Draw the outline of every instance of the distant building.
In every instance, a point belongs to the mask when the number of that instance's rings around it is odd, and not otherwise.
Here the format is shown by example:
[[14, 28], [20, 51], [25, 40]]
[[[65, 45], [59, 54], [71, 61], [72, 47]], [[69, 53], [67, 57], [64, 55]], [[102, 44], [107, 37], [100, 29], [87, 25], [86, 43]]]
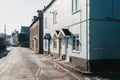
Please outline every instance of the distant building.
[[5, 49], [5, 39], [0, 37], [0, 51]]
[[36, 51], [37, 52], [42, 54], [43, 52], [43, 11], [39, 10], [36, 12], [38, 12], [38, 16], [34, 16], [33, 20], [31, 21], [33, 21], [31, 25], [30, 26], [30, 47], [31, 49]]
[[4, 33], [0, 33], [0, 38], [3, 38], [5, 42], [3, 43], [7, 46], [10, 46], [10, 41], [11, 35], [5, 35]]
[[29, 26], [22, 26], [21, 29], [21, 33], [24, 33], [28, 35], [29, 36], [30, 31], [29, 30]]
[[0, 33], [0, 36], [1, 38], [5, 38], [6, 35], [4, 33]]
[[18, 45], [22, 47], [29, 47], [29, 27], [27, 26], [22, 26], [21, 29], [21, 33], [18, 34]]
[[4, 43], [6, 43], [5, 38], [6, 35], [4, 33], [0, 33], [0, 51], [5, 49], [6, 44]]
[[16, 31], [13, 31], [11, 37], [10, 42], [12, 46], [17, 46], [18, 40], [18, 31], [14, 30]]

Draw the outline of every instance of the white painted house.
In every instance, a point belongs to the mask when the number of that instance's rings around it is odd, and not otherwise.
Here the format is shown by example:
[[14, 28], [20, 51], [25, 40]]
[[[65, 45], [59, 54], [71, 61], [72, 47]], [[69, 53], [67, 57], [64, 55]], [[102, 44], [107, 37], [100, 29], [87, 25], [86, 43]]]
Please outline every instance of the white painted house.
[[17, 46], [18, 40], [18, 30], [17, 32], [16, 30], [12, 32], [12, 37], [11, 35], [10, 42], [11, 46]]
[[[64, 59], [72, 63], [76, 66], [79, 66], [81, 70], [82, 69], [88, 70], [88, 69], [92, 71], [95, 70], [102, 70], [104, 65], [105, 68], [106, 66], [105, 70], [109, 70], [113, 69], [115, 70], [120, 69], [116, 66], [120, 66], [120, 36], [119, 38], [120, 30], [120, 11], [119, 6], [120, 1], [118, 0], [52, 0], [52, 1], [44, 10], [44, 51], [48, 51], [48, 40], [47, 40], [50, 36], [50, 53], [54, 56], [52, 57], [57, 58]], [[46, 35], [46, 34], [46, 33], [50, 35]]]

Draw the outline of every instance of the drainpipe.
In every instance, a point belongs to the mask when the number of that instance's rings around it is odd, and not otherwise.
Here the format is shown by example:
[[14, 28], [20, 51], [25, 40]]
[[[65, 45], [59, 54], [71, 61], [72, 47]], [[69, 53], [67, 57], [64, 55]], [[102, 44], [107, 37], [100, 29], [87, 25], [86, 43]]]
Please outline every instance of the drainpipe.
[[88, 1], [90, 0], [86, 0], [86, 52], [87, 64], [87, 71], [89, 71], [89, 61], [88, 63], [89, 59], [88, 61], [89, 57], [88, 55], [89, 51], [88, 53], [89, 49], [88, 44], [89, 46], [88, 42], [88, 37], [89, 39], [88, 35], [89, 37], [88, 32], [89, 31], [88, 28], [89, 28], [88, 25], [89, 25], [88, 22], [88, 15], [89, 17], [88, 12]]
[[48, 55], [52, 55], [50, 53], [50, 39], [48, 39]]

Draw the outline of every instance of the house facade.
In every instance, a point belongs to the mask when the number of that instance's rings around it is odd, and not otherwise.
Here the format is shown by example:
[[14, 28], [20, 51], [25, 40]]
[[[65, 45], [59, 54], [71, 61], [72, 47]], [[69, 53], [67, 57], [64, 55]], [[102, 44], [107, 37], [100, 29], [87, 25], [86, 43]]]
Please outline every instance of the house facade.
[[[49, 47], [50, 49], [50, 53], [54, 58], [58, 58], [63, 59], [69, 62], [70, 62], [76, 66], [79, 66], [80, 69], [85, 70], [95, 71], [98, 70], [119, 70], [120, 64], [120, 49], [119, 51], [120, 45], [120, 36], [119, 38], [120, 30], [120, 18], [119, 13], [120, 15], [119, 5], [120, 1], [116, 0], [52, 0], [52, 1], [44, 10], [44, 52], [49, 51]], [[49, 39], [48, 41], [49, 37], [50, 35], [50, 41]], [[50, 45], [51, 46], [46, 46], [46, 45]], [[49, 40], [49, 44], [48, 43]]]
[[39, 11], [36, 12], [38, 12], [38, 16], [34, 16], [34, 18], [32, 24], [30, 26], [30, 47], [31, 49], [36, 51], [37, 53], [41, 53], [42, 55], [43, 51], [43, 13], [40, 9]]
[[119, 5], [120, 1], [116, 0], [91, 0], [86, 3], [90, 5], [88, 7], [87, 5], [86, 20], [88, 20], [86, 24], [86, 28], [87, 36], [86, 34], [87, 42], [88, 42], [86, 48], [87, 46], [87, 57], [86, 57], [89, 61], [89, 62], [88, 66], [92, 67], [89, 69], [94, 70], [101, 69], [101, 71], [110, 70], [114, 70], [118, 71], [120, 66], [120, 49], [119, 51], [120, 45], [120, 36], [119, 38], [120, 30], [120, 15]]
[[29, 27], [27, 26], [22, 26], [21, 29], [21, 33], [18, 34], [18, 40], [19, 46], [24, 47], [29, 47], [29, 34], [30, 36], [29, 31]]
[[[48, 51], [49, 47], [50, 47], [50, 51], [51, 55], [55, 58], [65, 59], [66, 61], [70, 61], [71, 56], [73, 58], [80, 57], [80, 52], [81, 46], [80, 48], [79, 42], [81, 38], [80, 35], [81, 35], [80, 16], [80, 2], [79, 0], [75, 0], [78, 2], [73, 4], [72, 5], [72, 0], [71, 1], [67, 0], [63, 1], [65, 0], [53, 0], [44, 10], [44, 37], [48, 36], [45, 34], [49, 34], [51, 38], [50, 42], [50, 46], [49, 46], [48, 42], [50, 41], [46, 39], [44, 39], [44, 50], [45, 52]], [[72, 38], [74, 37], [74, 42], [72, 45], [73, 40]], [[74, 48], [72, 47], [73, 45], [74, 43]], [[71, 7], [74, 6], [74, 8]], [[76, 8], [75, 9], [75, 10], [72, 9]], [[65, 4], [68, 3], [67, 5]], [[78, 42], [78, 46], [77, 44]]]

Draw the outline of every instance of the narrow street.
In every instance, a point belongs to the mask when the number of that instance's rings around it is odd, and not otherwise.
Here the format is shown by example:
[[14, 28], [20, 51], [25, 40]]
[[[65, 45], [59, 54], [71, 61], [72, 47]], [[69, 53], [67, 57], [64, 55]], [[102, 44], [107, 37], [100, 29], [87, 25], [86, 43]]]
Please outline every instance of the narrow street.
[[7, 50], [9, 50], [9, 52], [7, 56], [0, 59], [0, 80], [77, 80], [74, 78], [69, 74], [60, 68], [57, 67], [46, 58], [43, 57], [43, 55], [37, 54], [36, 55], [34, 51], [28, 49], [28, 48], [15, 47], [11, 47]]

